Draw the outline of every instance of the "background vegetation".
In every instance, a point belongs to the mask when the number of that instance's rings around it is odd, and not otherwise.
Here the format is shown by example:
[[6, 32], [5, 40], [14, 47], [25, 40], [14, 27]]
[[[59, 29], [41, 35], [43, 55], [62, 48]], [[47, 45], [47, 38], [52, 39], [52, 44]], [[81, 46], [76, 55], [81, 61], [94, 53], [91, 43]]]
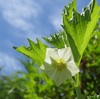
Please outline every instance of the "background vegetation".
[[[23, 64], [23, 65], [26, 70], [26, 72], [23, 72], [19, 71], [14, 74], [13, 74], [9, 76], [0, 76], [0, 99], [75, 99], [75, 93], [73, 89], [76, 86], [73, 86], [73, 81], [71, 80], [65, 82], [59, 87], [58, 87], [53, 83], [51, 79], [50, 79], [42, 72], [40, 70], [32, 61], [32, 60], [28, 59], [22, 60], [19, 61]], [[100, 94], [100, 32], [93, 37], [88, 45], [86, 50], [85, 51], [81, 62], [80, 69], [80, 73], [81, 85], [80, 85], [82, 93], [85, 98], [85, 99], [89, 99], [91, 98], [86, 98], [89, 95]], [[97, 99], [96, 97], [95, 99]]]

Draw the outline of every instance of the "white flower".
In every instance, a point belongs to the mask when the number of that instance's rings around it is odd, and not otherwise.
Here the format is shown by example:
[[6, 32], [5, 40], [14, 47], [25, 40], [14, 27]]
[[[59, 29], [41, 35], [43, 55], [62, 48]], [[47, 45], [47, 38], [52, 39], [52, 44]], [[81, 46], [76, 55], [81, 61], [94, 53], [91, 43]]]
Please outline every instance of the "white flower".
[[47, 48], [46, 53], [45, 61], [44, 62], [40, 68], [54, 81], [57, 86], [61, 85], [64, 81], [70, 78], [75, 75], [75, 74], [79, 72], [79, 70], [76, 65], [74, 61], [70, 47], [66, 47], [66, 48], [59, 49], [55, 48]]

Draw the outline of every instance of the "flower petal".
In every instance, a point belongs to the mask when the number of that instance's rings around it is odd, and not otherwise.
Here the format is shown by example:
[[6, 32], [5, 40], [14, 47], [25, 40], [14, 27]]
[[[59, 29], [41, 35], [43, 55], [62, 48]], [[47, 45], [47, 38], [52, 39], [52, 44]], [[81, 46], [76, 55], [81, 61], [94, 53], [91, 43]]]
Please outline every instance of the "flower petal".
[[79, 70], [76, 65], [74, 61], [75, 60], [70, 60], [72, 61], [67, 62], [67, 69], [71, 72], [72, 76], [73, 76], [79, 72]]
[[51, 58], [50, 60], [50, 57], [54, 59], [57, 59], [58, 57], [58, 49], [56, 48], [47, 48], [46, 53], [45, 62], [50, 62]]
[[41, 70], [45, 72], [48, 76], [51, 76], [55, 69], [55, 67], [51, 64], [47, 64], [49, 63], [44, 62], [40, 68]]
[[58, 54], [60, 59], [65, 59], [63, 60], [68, 61], [72, 59], [73, 57], [72, 58], [72, 53], [70, 47], [65, 48], [59, 49], [58, 50]]
[[61, 85], [64, 81], [72, 77], [72, 76], [69, 70], [67, 69], [63, 69], [63, 71], [59, 71], [56, 69], [52, 74], [50, 77], [55, 83], [57, 86]]

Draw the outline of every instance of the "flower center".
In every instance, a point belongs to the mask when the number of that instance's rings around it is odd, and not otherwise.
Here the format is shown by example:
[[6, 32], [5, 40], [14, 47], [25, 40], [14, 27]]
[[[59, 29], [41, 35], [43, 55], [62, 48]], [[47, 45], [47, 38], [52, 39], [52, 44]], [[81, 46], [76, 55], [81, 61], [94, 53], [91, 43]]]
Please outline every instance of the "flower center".
[[56, 65], [58, 70], [60, 70], [60, 71], [66, 67], [66, 64], [64, 60], [62, 59], [58, 59], [56, 60], [57, 64]]

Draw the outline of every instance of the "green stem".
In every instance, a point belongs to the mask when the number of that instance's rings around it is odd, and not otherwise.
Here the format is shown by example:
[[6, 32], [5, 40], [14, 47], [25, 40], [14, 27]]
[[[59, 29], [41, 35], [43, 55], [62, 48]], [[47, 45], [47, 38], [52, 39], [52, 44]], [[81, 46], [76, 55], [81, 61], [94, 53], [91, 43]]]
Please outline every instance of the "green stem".
[[[77, 85], [75, 89], [77, 97], [77, 99], [82, 99], [82, 96], [80, 88], [80, 83], [79, 74], [80, 73], [76, 74], [76, 85]], [[78, 68], [79, 67], [81, 59], [81, 57], [79, 61], [77, 64]]]
[[77, 98], [78, 99], [82, 99], [81, 91], [79, 86], [77, 86], [75, 90], [76, 90]]
[[75, 89], [77, 97], [77, 99], [82, 99], [82, 97], [80, 87], [80, 83], [79, 76], [79, 72], [76, 76], [76, 83], [77, 85]]

